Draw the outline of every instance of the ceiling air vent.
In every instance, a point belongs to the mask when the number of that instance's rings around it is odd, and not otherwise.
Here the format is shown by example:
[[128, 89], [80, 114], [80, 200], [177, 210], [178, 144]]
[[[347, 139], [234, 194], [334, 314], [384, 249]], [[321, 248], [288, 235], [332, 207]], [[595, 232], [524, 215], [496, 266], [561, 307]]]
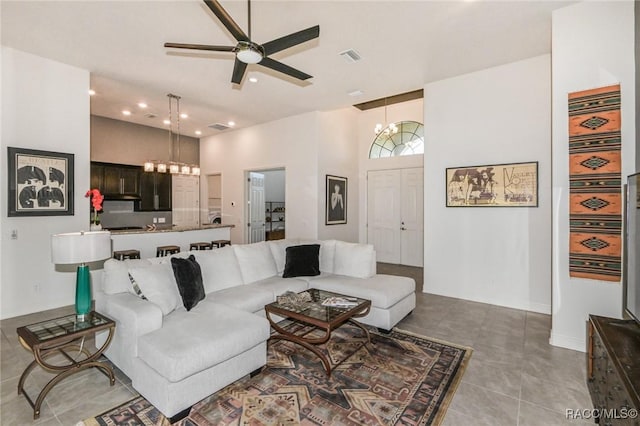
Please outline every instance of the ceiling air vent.
[[351, 63], [356, 62], [361, 60], [361, 57], [359, 53], [352, 49], [349, 49], [339, 53], [339, 55], [343, 57], [347, 62]]
[[216, 123], [208, 126], [209, 128], [214, 129], [220, 131], [228, 129], [230, 127], [220, 123]]
[[143, 115], [145, 116], [144, 117], [151, 119], [153, 119], [157, 117], [157, 115], [153, 113], [147, 113]]

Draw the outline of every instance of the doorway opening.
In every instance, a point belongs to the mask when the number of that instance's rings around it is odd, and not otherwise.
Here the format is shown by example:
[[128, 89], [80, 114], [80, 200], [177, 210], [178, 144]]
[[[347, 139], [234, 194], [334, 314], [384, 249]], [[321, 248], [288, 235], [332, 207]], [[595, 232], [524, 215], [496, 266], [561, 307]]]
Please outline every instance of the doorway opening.
[[285, 239], [286, 233], [286, 204], [285, 199], [286, 177], [285, 168], [273, 168], [269, 169], [252, 170], [246, 172], [246, 201], [247, 231], [245, 239], [247, 243], [251, 243], [269, 240]]

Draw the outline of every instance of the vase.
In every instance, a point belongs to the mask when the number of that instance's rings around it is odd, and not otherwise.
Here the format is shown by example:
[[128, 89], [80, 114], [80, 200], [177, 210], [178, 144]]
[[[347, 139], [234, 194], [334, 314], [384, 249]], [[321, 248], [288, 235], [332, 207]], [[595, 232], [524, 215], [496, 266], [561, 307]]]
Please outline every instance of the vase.
[[102, 230], [102, 225], [99, 223], [91, 223], [90, 226], [90, 231], [98, 231]]

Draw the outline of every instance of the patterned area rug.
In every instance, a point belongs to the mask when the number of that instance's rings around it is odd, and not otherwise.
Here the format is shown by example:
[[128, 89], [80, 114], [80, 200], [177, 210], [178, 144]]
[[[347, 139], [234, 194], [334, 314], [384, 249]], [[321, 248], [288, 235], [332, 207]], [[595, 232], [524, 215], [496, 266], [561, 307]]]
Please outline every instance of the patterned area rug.
[[620, 86], [616, 85], [569, 94], [569, 108], [570, 238], [570, 255], [569, 262], [570, 276], [611, 281], [620, 281], [621, 274], [622, 218], [621, 167]]
[[[350, 326], [344, 326], [334, 332], [330, 344], [323, 348], [329, 353], [332, 364], [347, 359], [327, 376], [317, 356], [297, 345], [284, 341], [269, 343], [267, 368], [253, 378], [247, 377], [232, 384], [194, 405], [188, 417], [177, 423], [182, 426], [235, 425], [296, 425], [303, 424], [346, 425], [358, 424], [373, 425], [438, 425], [442, 421], [471, 355], [470, 349], [396, 330], [387, 335], [371, 330], [371, 342], [352, 352], [361, 344], [352, 336], [362, 336], [361, 332]], [[88, 426], [125, 425], [165, 425], [166, 420], [144, 398], [140, 397], [84, 423]]]

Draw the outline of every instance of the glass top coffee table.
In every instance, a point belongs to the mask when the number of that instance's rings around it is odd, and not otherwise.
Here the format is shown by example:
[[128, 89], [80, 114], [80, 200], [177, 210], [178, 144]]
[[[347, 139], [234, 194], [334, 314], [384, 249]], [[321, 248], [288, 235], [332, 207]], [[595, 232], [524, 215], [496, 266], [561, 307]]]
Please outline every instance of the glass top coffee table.
[[[287, 340], [307, 348], [319, 357], [325, 368], [327, 375], [331, 375], [331, 364], [327, 356], [317, 345], [328, 342], [333, 331], [348, 322], [362, 330], [366, 338], [362, 345], [370, 342], [370, 336], [368, 330], [359, 323], [355, 318], [363, 317], [369, 313], [371, 306], [371, 301], [313, 288], [297, 294], [299, 300], [305, 297], [307, 301], [295, 301], [288, 303], [281, 299], [265, 306], [266, 316], [276, 333], [270, 337], [274, 340]], [[287, 318], [296, 323], [301, 323], [312, 326], [303, 328], [285, 327], [278, 323], [274, 316]], [[322, 304], [329, 298], [341, 299], [348, 302], [342, 306], [327, 306]], [[321, 331], [320, 335], [311, 332], [315, 330]]]

